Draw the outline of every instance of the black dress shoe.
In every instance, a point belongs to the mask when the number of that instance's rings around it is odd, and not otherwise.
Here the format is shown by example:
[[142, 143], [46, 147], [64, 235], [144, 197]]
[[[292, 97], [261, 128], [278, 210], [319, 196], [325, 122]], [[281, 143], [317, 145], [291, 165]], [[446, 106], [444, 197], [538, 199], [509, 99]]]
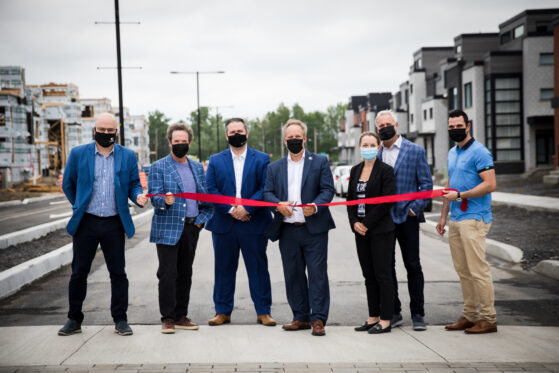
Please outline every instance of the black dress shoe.
[[73, 334], [80, 333], [82, 332], [81, 328], [81, 324], [74, 320], [70, 319], [68, 319], [68, 320], [62, 328], [58, 331], [58, 335], [63, 336], [68, 336]]
[[354, 330], [358, 332], [365, 331], [367, 331], [372, 328], [379, 323], [377, 322], [372, 324], [368, 324], [367, 321], [361, 326], [355, 327]]
[[378, 334], [391, 332], [392, 326], [390, 325], [385, 328], [382, 327], [380, 323], [376, 323], [369, 331], [368, 329], [368, 334]]

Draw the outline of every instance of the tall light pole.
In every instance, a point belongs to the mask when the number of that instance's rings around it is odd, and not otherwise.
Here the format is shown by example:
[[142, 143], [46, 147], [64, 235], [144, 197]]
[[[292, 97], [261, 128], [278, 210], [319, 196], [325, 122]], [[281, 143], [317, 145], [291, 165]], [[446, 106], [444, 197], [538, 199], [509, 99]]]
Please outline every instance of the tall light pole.
[[216, 109], [216, 128], [217, 148], [217, 152], [219, 152], [220, 148], [220, 144], [219, 125], [219, 109], [234, 108], [234, 106], [228, 105], [226, 106], [214, 106], [212, 107]]
[[201, 150], [201, 120], [200, 114], [199, 91], [199, 74], [222, 74], [226, 72], [222, 71], [202, 71], [204, 72], [198, 71], [171, 71], [170, 74], [196, 74], [197, 94], [197, 124], [198, 140], [199, 146], [198, 153], [199, 161], [203, 160], [202, 159]]

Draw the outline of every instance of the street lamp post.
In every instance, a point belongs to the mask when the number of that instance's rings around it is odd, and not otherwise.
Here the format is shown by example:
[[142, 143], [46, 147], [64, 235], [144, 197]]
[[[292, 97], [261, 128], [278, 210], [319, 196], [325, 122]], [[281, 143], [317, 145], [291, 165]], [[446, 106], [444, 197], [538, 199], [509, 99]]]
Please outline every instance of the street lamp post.
[[199, 147], [198, 152], [199, 161], [202, 161], [201, 144], [201, 121], [200, 112], [199, 91], [199, 74], [222, 74], [226, 72], [222, 71], [203, 71], [205, 72], [197, 71], [184, 71], [186, 72], [178, 71], [171, 71], [170, 74], [196, 74], [197, 94], [197, 127]]

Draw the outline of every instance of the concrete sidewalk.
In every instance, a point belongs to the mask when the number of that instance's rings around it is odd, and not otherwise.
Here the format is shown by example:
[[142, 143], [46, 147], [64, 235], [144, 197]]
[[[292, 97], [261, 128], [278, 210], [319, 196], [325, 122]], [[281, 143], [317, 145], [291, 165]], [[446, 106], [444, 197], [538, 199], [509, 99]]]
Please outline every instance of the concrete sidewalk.
[[188, 363], [209, 364], [224, 363], [231, 364], [254, 363], [367, 363], [439, 363], [460, 362], [465, 363], [486, 362], [499, 363], [510, 362], [523, 363], [528, 362], [559, 363], [559, 327], [538, 327], [502, 326], [497, 333], [480, 336], [446, 331], [441, 326], [431, 327], [426, 332], [414, 332], [409, 327], [395, 328], [392, 333], [381, 335], [354, 332], [352, 327], [328, 327], [326, 337], [313, 337], [309, 331], [287, 332], [278, 327], [266, 327], [258, 325], [229, 325], [217, 327], [202, 326], [199, 331], [179, 331], [174, 335], [161, 335], [159, 325], [132, 325], [135, 335], [128, 337], [117, 336], [111, 326], [84, 326], [82, 334], [66, 337], [58, 337], [56, 332], [60, 326], [39, 326], [9, 327], [0, 329], [0, 365], [7, 366], [34, 365], [85, 366], [115, 364], [173, 364]]

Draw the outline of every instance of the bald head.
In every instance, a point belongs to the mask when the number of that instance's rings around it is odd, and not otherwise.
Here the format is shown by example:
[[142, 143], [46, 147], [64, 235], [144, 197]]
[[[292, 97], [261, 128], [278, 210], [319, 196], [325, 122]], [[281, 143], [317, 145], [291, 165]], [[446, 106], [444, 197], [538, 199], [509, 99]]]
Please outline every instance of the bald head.
[[99, 115], [96, 120], [96, 127], [100, 129], [103, 128], [111, 128], [116, 129], [116, 123], [115, 116], [110, 113], [106, 112]]

